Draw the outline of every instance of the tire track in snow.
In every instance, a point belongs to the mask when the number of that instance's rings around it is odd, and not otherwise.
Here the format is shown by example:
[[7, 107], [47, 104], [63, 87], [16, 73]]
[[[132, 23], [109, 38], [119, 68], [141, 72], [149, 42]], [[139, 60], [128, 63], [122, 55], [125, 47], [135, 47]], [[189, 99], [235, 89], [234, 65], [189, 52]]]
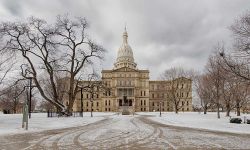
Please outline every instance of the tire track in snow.
[[[29, 146], [23, 149], [44, 149], [50, 148], [55, 149], [59, 149], [57, 142], [59, 142], [60, 139], [67, 135], [81, 131], [85, 131], [85, 129], [89, 128], [89, 126], [97, 124], [101, 124], [103, 122], [107, 121], [107, 118], [104, 119], [93, 123], [92, 123], [79, 127], [74, 127], [73, 131], [71, 128], [68, 132], [67, 130], [69, 129], [62, 129], [62, 131], [60, 131], [53, 133], [53, 131], [51, 131], [48, 133], [53, 135], [50, 135], [45, 138], [43, 138], [36, 143], [36, 144]], [[66, 132], [62, 132], [65, 130], [66, 130]]]
[[[119, 135], [115, 135], [107, 138], [108, 137], [104, 138], [106, 137], [93, 141], [87, 142], [86, 144], [86, 141], [84, 147], [86, 146], [88, 148], [90, 147], [90, 149], [97, 148], [104, 149], [102, 148], [107, 148], [106, 144], [107, 145], [112, 147], [109, 148], [112, 148], [113, 150], [112, 143], [114, 143], [118, 144], [119, 147], [119, 143], [122, 143], [124, 139], [129, 139], [127, 138], [133, 137], [133, 135], [137, 134], [137, 131], [135, 130], [133, 131], [128, 133], [126, 132], [127, 133], [121, 132], [119, 132]], [[121, 120], [117, 120], [118, 123]], [[130, 121], [135, 119], [134, 118], [129, 121], [132, 122]], [[95, 146], [90, 146], [92, 145], [93, 145]], [[110, 134], [112, 134], [111, 132]], [[116, 147], [118, 146], [114, 146]]]
[[[148, 142], [146, 141], [151, 139], [151, 137], [153, 137], [156, 133], [157, 135], [157, 128], [153, 127], [153, 131], [151, 134], [149, 131], [149, 133], [145, 132], [145, 129], [144, 127], [144, 130], [141, 130], [142, 128], [139, 127], [142, 126], [143, 123], [145, 127], [146, 124], [146, 126], [149, 126], [149, 128], [153, 126], [150, 126], [142, 121], [141, 122], [142, 118], [137, 119], [139, 118], [136, 117], [135, 120], [136, 118], [137, 122], [139, 121], [139, 125], [135, 125], [137, 126], [139, 130], [139, 133], [138, 133], [139, 135], [144, 131], [144, 133], [146, 133], [146, 137], [142, 135], [142, 138], [133, 140], [130, 142], [120, 145], [116, 147], [114, 147], [115, 149], [119, 148], [124, 149], [133, 148], [137, 147], [138, 148], [142, 145], [143, 145]], [[136, 124], [134, 121], [133, 124]], [[149, 130], [151, 130], [150, 128]], [[141, 132], [140, 131], [141, 131], [143, 131]]]

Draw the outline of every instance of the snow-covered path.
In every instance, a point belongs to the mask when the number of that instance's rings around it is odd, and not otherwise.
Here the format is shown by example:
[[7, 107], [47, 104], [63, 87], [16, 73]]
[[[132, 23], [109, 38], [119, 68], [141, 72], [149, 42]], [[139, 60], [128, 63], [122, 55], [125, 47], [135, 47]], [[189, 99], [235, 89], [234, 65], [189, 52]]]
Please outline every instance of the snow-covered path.
[[232, 134], [228, 133], [199, 130], [182, 127], [174, 127], [155, 122], [147, 118], [150, 116], [137, 115], [135, 116], [118, 116], [114, 115], [112, 116], [106, 116], [104, 120], [101, 120], [94, 123], [79, 127], [63, 129], [58, 129], [47, 131], [14, 135], [7, 135], [0, 137], [0, 149], [53, 149], [130, 149], [181, 149], [185, 148], [194, 149], [250, 149], [250, 136], [248, 135]]

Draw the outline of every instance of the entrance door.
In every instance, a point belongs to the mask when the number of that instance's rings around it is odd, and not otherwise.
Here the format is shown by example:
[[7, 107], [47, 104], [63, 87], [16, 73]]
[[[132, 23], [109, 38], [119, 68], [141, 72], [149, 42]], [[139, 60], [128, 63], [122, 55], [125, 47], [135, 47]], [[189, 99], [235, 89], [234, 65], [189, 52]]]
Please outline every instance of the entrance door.
[[122, 99], [119, 99], [119, 106], [122, 106]]

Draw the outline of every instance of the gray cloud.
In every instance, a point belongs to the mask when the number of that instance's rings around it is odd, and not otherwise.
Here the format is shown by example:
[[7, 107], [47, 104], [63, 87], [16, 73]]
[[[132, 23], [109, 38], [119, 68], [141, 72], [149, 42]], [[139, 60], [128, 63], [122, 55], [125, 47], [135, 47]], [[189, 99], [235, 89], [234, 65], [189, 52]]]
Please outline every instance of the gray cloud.
[[160, 73], [169, 68], [175, 66], [181, 66], [196, 69], [202, 71], [209, 55], [211, 54], [213, 46], [219, 41], [230, 41], [230, 31], [226, 28], [231, 25], [236, 18], [250, 8], [250, 4], [248, 0], [202, 0], [174, 0], [176, 1], [168, 0], [114, 0], [76, 0], [72, 1], [68, 0], [42, 0], [38, 1], [30, 0], [4, 0], [0, 2], [2, 10], [0, 12], [0, 20], [13, 20], [26, 18], [32, 15], [43, 18], [49, 21], [55, 21], [55, 15], [68, 13], [73, 16], [82, 16], [87, 18], [90, 24], [89, 33], [95, 41], [103, 45], [108, 50], [105, 59], [102, 64], [97, 66], [98, 70], [105, 69], [112, 69], [116, 56], [117, 51], [122, 41], [122, 33], [126, 21], [128, 28], [129, 42], [134, 52], [134, 56], [139, 68], [146, 69], [150, 69], [152, 79], [157, 79]]
[[9, 13], [14, 16], [21, 16], [23, 12], [23, 9], [21, 4], [20, 1], [14, 0], [4, 0], [2, 3], [3, 7], [5, 7], [8, 12]]

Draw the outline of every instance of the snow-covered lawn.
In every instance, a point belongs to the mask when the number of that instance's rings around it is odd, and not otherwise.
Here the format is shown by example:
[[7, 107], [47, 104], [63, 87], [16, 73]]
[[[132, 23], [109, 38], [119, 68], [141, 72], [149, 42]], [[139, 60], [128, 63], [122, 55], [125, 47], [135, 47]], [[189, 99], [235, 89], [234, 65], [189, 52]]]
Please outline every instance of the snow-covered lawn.
[[47, 113], [32, 113], [31, 119], [29, 119], [29, 127], [28, 131], [24, 130], [22, 127], [22, 114], [0, 114], [0, 135], [8, 134], [21, 133], [39, 131], [54, 129], [64, 128], [80, 126], [96, 122], [102, 120], [105, 116], [109, 116], [115, 114], [113, 113], [108, 113], [94, 112], [93, 114], [93, 118], [90, 117], [90, 113], [88, 112], [89, 113], [84, 112], [84, 117], [61, 117], [59, 118], [55, 117], [51, 118], [47, 118]]
[[[136, 114], [143, 115], [149, 115], [149, 118], [153, 120], [164, 124], [176, 126], [187, 127], [194, 128], [211, 130], [215, 131], [219, 131], [235, 133], [241, 133], [250, 134], [250, 124], [243, 124], [244, 118], [245, 115], [249, 120], [250, 118], [250, 114], [243, 114], [239, 117], [242, 119], [242, 124], [237, 124], [229, 123], [229, 117], [225, 117], [225, 113], [221, 113], [221, 118], [217, 120], [217, 114], [214, 112], [208, 112], [208, 114], [204, 115], [203, 113], [193, 112], [181, 112], [178, 114], [176, 114], [172, 112], [164, 112], [162, 113], [162, 117], [159, 117], [159, 112], [140, 112]], [[237, 117], [234, 113], [230, 113], [232, 117]]]

